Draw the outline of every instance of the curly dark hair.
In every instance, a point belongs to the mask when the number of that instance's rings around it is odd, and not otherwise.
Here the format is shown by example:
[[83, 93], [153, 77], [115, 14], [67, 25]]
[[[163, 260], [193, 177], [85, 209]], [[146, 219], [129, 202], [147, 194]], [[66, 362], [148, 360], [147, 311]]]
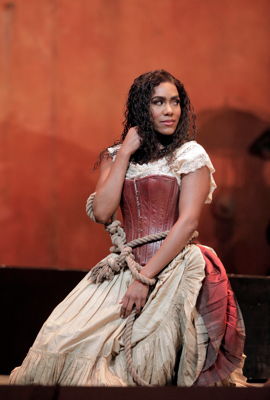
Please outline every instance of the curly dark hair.
[[[172, 157], [174, 150], [186, 142], [194, 139], [196, 132], [195, 115], [187, 93], [182, 83], [167, 71], [162, 69], [144, 73], [135, 79], [129, 91], [125, 112], [124, 128], [120, 140], [114, 143], [115, 145], [123, 142], [130, 128], [136, 126], [138, 129], [138, 134], [141, 138], [141, 145], [137, 151], [131, 156], [131, 161], [141, 164], [156, 160], [165, 156]], [[155, 87], [163, 82], [170, 82], [175, 85], [178, 91], [180, 99], [181, 115], [175, 131], [173, 135], [165, 136], [158, 133], [154, 130], [149, 111], [151, 98]], [[100, 158], [105, 155], [106, 150], [101, 153]]]

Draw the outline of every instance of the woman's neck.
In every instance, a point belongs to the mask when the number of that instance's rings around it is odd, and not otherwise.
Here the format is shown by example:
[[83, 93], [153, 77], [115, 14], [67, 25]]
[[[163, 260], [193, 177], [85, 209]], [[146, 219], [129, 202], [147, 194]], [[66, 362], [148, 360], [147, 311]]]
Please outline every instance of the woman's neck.
[[167, 146], [172, 143], [173, 139], [173, 135], [164, 135], [157, 132], [156, 131], [156, 135], [157, 139], [161, 146], [161, 148], [163, 148]]

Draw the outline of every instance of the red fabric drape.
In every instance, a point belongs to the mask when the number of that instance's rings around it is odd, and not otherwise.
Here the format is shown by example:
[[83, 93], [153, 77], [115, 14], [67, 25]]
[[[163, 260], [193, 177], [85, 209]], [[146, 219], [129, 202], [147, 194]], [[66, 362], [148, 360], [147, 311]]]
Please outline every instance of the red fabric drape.
[[197, 302], [197, 308], [203, 319], [209, 335], [209, 340], [206, 359], [203, 369], [195, 383], [197, 385], [209, 386], [218, 381], [226, 379], [234, 369], [242, 366], [245, 337], [245, 328], [241, 312], [233, 292], [224, 267], [222, 263], [215, 253], [205, 246], [198, 245], [202, 253], [206, 263], [205, 270], [206, 275]]

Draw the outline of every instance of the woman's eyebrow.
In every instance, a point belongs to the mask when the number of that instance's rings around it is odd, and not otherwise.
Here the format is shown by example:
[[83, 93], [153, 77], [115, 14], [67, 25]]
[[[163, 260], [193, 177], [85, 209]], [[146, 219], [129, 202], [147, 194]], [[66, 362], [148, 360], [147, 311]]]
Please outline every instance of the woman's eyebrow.
[[[152, 99], [166, 99], [166, 97], [160, 96], [153, 96]], [[180, 98], [177, 94], [176, 96], [173, 96], [169, 99], [175, 100], [176, 99], [180, 99]]]

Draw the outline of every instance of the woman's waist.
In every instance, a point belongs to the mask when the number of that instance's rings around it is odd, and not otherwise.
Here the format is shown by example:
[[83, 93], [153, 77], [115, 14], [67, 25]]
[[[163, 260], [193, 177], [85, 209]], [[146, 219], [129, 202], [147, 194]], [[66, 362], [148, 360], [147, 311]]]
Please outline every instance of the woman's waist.
[[135, 258], [135, 261], [138, 263], [142, 266], [146, 265], [149, 260], [153, 257], [160, 247], [163, 241], [163, 239], [157, 241], [141, 245], [137, 247], [133, 248], [132, 252]]
[[149, 235], [153, 235], [153, 240], [146, 243], [140, 244], [133, 248], [133, 253], [135, 257], [135, 261], [141, 265], [145, 265], [148, 261], [156, 252], [160, 247], [163, 241], [165, 236], [161, 237], [157, 239], [158, 234], [164, 232], [169, 231], [175, 222], [175, 218], [170, 219], [163, 222], [157, 219], [156, 224], [149, 223], [149, 219], [138, 218], [132, 225], [130, 222], [127, 224], [124, 223], [124, 228], [126, 235], [126, 241], [130, 242], [136, 239], [144, 238], [144, 237]]
[[155, 234], [166, 231], [170, 230], [178, 218], [178, 212], [170, 215], [162, 215], [157, 212], [152, 215], [148, 213], [149, 214], [141, 215], [137, 216], [133, 214], [123, 216], [123, 225], [126, 235], [127, 241], [129, 241], [149, 235]]

